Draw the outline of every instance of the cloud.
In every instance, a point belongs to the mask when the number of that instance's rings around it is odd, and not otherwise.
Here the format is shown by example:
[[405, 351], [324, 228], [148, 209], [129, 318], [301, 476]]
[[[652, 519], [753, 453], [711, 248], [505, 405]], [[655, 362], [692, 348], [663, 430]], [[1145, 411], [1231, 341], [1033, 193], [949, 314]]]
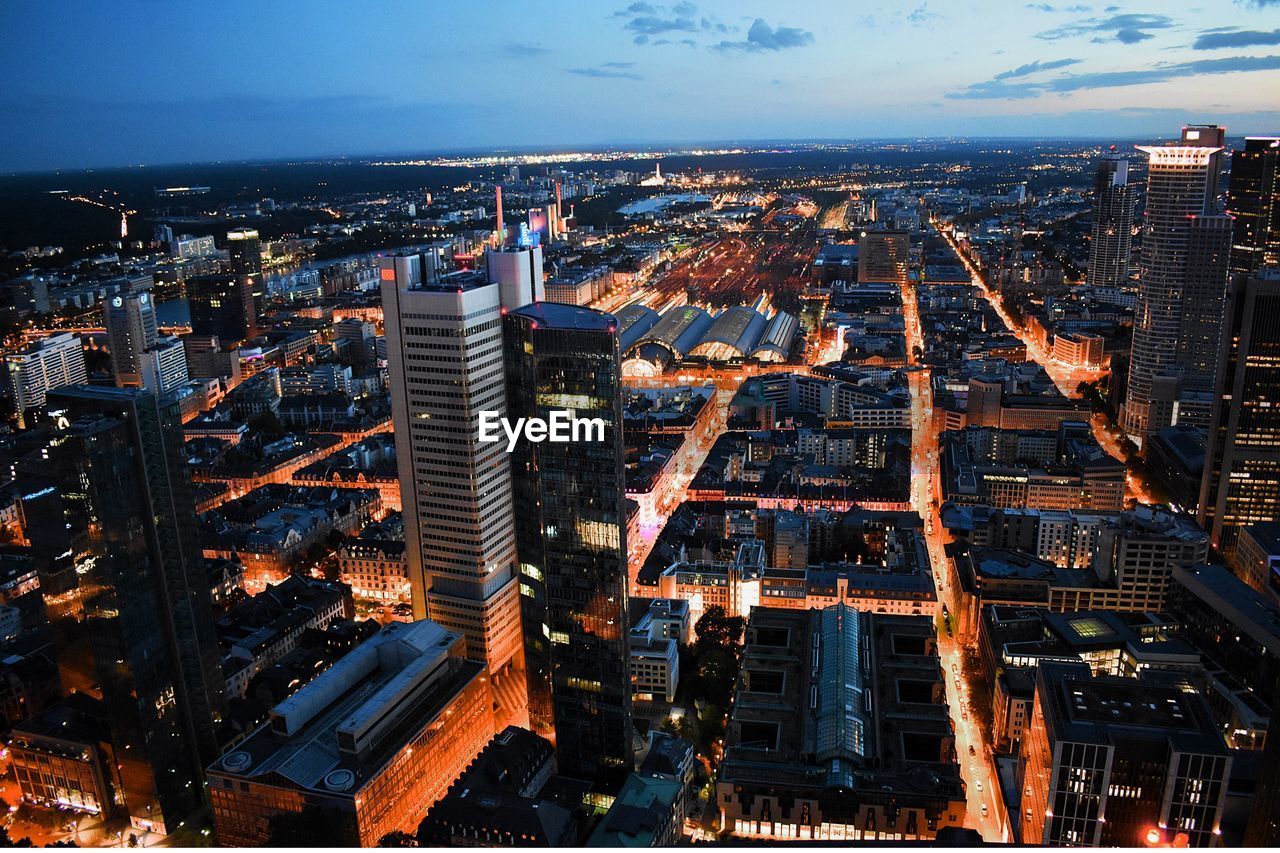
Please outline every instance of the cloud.
[[550, 50], [534, 44], [517, 42], [515, 43], [509, 43], [503, 46], [502, 50], [509, 55], [521, 57], [528, 57], [544, 55], [550, 53]]
[[811, 32], [798, 28], [781, 26], [774, 28], [770, 26], [762, 19], [756, 18], [747, 32], [745, 40], [737, 41], [721, 41], [713, 47], [720, 51], [770, 52], [807, 46], [814, 42], [814, 37]]
[[1048, 93], [1067, 93], [1092, 89], [1109, 88], [1158, 83], [1195, 76], [1280, 69], [1280, 55], [1231, 57], [1174, 63], [1142, 69], [1064, 75], [1042, 82], [1027, 81], [1008, 83], [999, 77], [973, 84], [960, 91], [949, 93], [945, 97], [952, 99], [1020, 99], [1036, 97]]
[[[660, 11], [646, 3], [633, 3], [623, 14], [627, 14], [638, 7], [645, 7], [644, 13], [632, 16], [623, 26], [624, 30], [632, 32], [635, 36], [635, 42], [641, 44], [646, 43], [650, 37], [679, 32], [697, 32], [699, 27], [693, 16], [696, 12], [691, 3], [681, 3], [674, 7], [672, 16], [663, 16]], [[684, 10], [688, 14], [681, 14], [677, 10]]]
[[928, 11], [927, 6], [927, 1], [911, 11], [907, 16], [908, 22], [918, 25], [923, 24], [930, 20], [943, 17], [936, 13]]
[[[1038, 33], [1036, 37], [1043, 40], [1054, 41], [1069, 38], [1092, 35], [1095, 42], [1118, 41], [1125, 44], [1131, 44], [1155, 37], [1147, 30], [1171, 28], [1174, 24], [1173, 18], [1163, 15], [1155, 14], [1125, 13], [1103, 18], [1088, 18]], [[1109, 11], [1119, 7], [1107, 7]]]
[[1084, 13], [1092, 11], [1092, 7], [1085, 5], [1075, 5], [1060, 7], [1056, 7], [1048, 3], [1028, 3], [1024, 5], [1028, 10], [1039, 11], [1049, 13], [1061, 12], [1070, 13]]
[[634, 63], [616, 62], [610, 62], [590, 67], [580, 67], [566, 69], [567, 73], [579, 76], [593, 78], [639, 80], [644, 80], [643, 76], [627, 69], [633, 67]]
[[1280, 28], [1269, 32], [1251, 30], [1229, 31], [1220, 28], [1216, 30], [1202, 32], [1193, 44], [1193, 48], [1197, 50], [1210, 50], [1226, 48], [1235, 48], [1260, 45], [1275, 45], [1280, 44]]
[[1045, 62], [1037, 60], [1020, 66], [1014, 69], [997, 74], [993, 80], [1004, 80], [1018, 77], [1022, 77], [1041, 72], [1064, 67], [1080, 63], [1080, 59], [1067, 58]]
[[646, 2], [634, 2], [625, 8], [614, 13], [613, 17], [626, 17], [634, 15], [654, 15], [658, 14], [658, 10], [652, 5]]

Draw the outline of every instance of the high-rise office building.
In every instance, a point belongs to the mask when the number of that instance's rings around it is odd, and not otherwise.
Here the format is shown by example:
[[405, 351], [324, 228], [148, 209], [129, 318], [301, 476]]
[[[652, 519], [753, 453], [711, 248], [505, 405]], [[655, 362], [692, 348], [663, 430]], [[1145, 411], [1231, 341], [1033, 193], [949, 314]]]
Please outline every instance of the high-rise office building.
[[218, 725], [223, 716], [225, 690], [213, 620], [211, 595], [200, 546], [192, 485], [187, 471], [177, 402], [135, 389], [72, 386], [49, 393], [48, 408], [56, 429], [37, 470], [58, 488], [79, 590], [70, 596], [76, 605], [54, 624], [64, 689], [90, 693], [103, 701], [109, 721], [117, 773], [113, 782], [134, 825], [171, 832], [204, 804], [202, 766], [218, 754]]
[[566, 442], [520, 440], [511, 455], [531, 722], [540, 730], [554, 729], [559, 772], [615, 789], [632, 765], [632, 692], [629, 673], [626, 515], [618, 342], [614, 317], [587, 308], [543, 302], [512, 311], [505, 318], [508, 414], [513, 418], [552, 419], [558, 415], [575, 418], [573, 430], [598, 420], [597, 433], [584, 429]]
[[176, 336], [162, 336], [150, 347], [140, 354], [140, 387], [151, 392], [163, 394], [186, 383], [189, 377], [184, 342]]
[[1095, 173], [1092, 206], [1093, 217], [1088, 268], [1086, 282], [1091, 287], [1119, 288], [1127, 285], [1137, 185], [1130, 180], [1129, 159], [1113, 154], [1102, 158]]
[[430, 619], [467, 638], [468, 655], [498, 672], [517, 655], [521, 647], [520, 614], [510, 468], [504, 442], [479, 441], [481, 411], [506, 415], [500, 288], [481, 273], [465, 272], [443, 275], [421, 253], [383, 257], [380, 270], [392, 404], [409, 571], [415, 617]]
[[868, 230], [861, 232], [858, 244], [859, 252], [858, 278], [860, 282], [891, 282], [903, 287], [908, 283], [910, 260], [910, 232], [893, 230]]
[[227, 235], [227, 248], [229, 260], [228, 271], [238, 278], [243, 287], [247, 288], [252, 298], [251, 326], [256, 330], [258, 317], [264, 311], [265, 295], [265, 279], [263, 273], [260, 236], [255, 229], [241, 228], [230, 230]]
[[1060, 846], [1218, 846], [1232, 758], [1205, 699], [1195, 691], [1150, 669], [1133, 678], [1093, 675], [1084, 662], [1045, 661], [1037, 666], [1032, 722], [1023, 741], [1018, 770], [1022, 810], [1020, 840], [1022, 844]]
[[192, 330], [193, 334], [202, 336], [215, 335], [225, 344], [231, 345], [254, 336], [256, 332], [256, 315], [252, 285], [248, 278], [229, 274], [212, 274], [190, 277], [186, 282]]
[[1225, 290], [1230, 237], [1229, 220], [1215, 215], [1223, 157], [1224, 130], [1216, 126], [1185, 126], [1180, 144], [1160, 147], [1139, 146], [1149, 157], [1138, 303], [1135, 317], [1132, 354], [1122, 421], [1125, 431], [1139, 443], [1148, 436], [1176, 422], [1207, 416], [1214, 381], [1203, 371], [1206, 353], [1215, 352], [1221, 324], [1220, 311]]
[[158, 333], [157, 322], [152, 295], [146, 291], [113, 296], [104, 305], [104, 325], [106, 330], [113, 374], [118, 387], [142, 387], [142, 352], [155, 345]]
[[1240, 527], [1280, 519], [1280, 391], [1280, 268], [1265, 268], [1254, 274], [1234, 277], [1224, 317], [1224, 336], [1215, 403], [1209, 430], [1200, 500], [1200, 522], [1209, 531], [1212, 543], [1229, 563], [1233, 564]]
[[83, 348], [79, 336], [71, 333], [58, 333], [32, 342], [24, 349], [4, 355], [6, 372], [14, 398], [19, 428], [26, 428], [31, 410], [45, 407], [47, 393], [51, 390], [66, 385], [86, 382], [87, 375]]
[[1231, 266], [1234, 273], [1252, 273], [1264, 266], [1280, 266], [1280, 137], [1246, 137], [1244, 148], [1233, 153], [1231, 160], [1231, 177], [1228, 195], [1228, 211], [1235, 218]]
[[487, 272], [489, 281], [499, 285], [501, 292], [501, 305], [509, 310], [534, 302], [542, 301], [545, 297], [545, 283], [542, 247], [535, 245], [514, 245], [488, 249], [485, 254]]

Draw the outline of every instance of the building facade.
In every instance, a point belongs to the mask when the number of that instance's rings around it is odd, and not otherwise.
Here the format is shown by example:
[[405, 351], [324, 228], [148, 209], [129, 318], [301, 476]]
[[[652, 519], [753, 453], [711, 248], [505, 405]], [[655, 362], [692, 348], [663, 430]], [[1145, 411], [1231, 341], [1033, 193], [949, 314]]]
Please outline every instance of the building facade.
[[1225, 314], [1225, 332], [1219, 369], [1219, 382], [1209, 429], [1200, 499], [1200, 523], [1209, 533], [1214, 545], [1233, 565], [1240, 527], [1280, 519], [1280, 411], [1273, 402], [1280, 398], [1280, 269], [1266, 268], [1254, 274], [1235, 277]]
[[[1124, 430], [1140, 444], [1149, 435], [1174, 423], [1184, 367], [1192, 366], [1188, 387], [1195, 391], [1212, 391], [1212, 381], [1206, 389], [1197, 367], [1205, 352], [1216, 351], [1222, 294], [1225, 290], [1230, 224], [1213, 214], [1223, 163], [1224, 130], [1216, 126], [1185, 126], [1179, 145], [1138, 148], [1149, 155], [1147, 189], [1138, 298], [1127, 392], [1121, 420]], [[1183, 340], [1193, 331], [1197, 341]]]
[[439, 275], [429, 256], [408, 254], [383, 257], [381, 274], [392, 403], [409, 575], [416, 618], [428, 618], [467, 637], [468, 654], [498, 672], [521, 651], [520, 609], [510, 467], [503, 442], [480, 442], [480, 417], [483, 410], [505, 416], [507, 408], [503, 362], [500, 287], [472, 274]]
[[531, 718], [536, 728], [554, 728], [560, 772], [617, 788], [631, 767], [633, 735], [629, 670], [626, 510], [618, 345], [615, 318], [593, 310], [554, 303], [539, 303], [508, 313], [506, 323], [508, 413], [514, 418], [551, 419], [556, 412], [571, 411], [575, 419], [599, 421], [601, 432], [589, 438], [564, 442], [521, 440], [511, 453], [521, 576], [521, 594]]
[[[44, 468], [58, 485], [78, 586], [71, 606], [55, 620], [54, 628], [64, 688], [85, 690], [103, 701], [111, 732], [121, 798], [135, 826], [166, 833], [191, 817], [203, 802], [201, 766], [218, 753], [217, 727], [226, 712], [209, 585], [198, 538], [193, 490], [186, 470], [176, 403], [138, 390], [76, 386], [51, 393], [48, 406], [56, 427]], [[31, 535], [54, 535], [56, 524]]]

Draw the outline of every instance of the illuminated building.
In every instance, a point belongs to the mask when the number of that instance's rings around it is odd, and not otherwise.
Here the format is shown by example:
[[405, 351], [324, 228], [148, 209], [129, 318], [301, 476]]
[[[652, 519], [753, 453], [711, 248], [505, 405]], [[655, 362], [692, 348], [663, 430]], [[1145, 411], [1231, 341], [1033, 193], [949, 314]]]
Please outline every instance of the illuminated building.
[[190, 277], [186, 282], [188, 300], [193, 334], [199, 336], [215, 336], [228, 346], [252, 337], [256, 332], [256, 314], [252, 284], [245, 278], [230, 274], [210, 274]]
[[1045, 660], [1038, 665], [1032, 721], [1023, 740], [1018, 772], [1022, 812], [1020, 843], [1055, 846], [1139, 846], [1154, 828], [1159, 836], [1187, 833], [1189, 846], [1217, 846], [1232, 759], [1202, 697], [1147, 670], [1135, 679], [1091, 675], [1088, 665]]
[[116, 810], [113, 797], [114, 759], [111, 748], [111, 731], [102, 703], [83, 693], [73, 693], [65, 699], [13, 727], [9, 742], [10, 757], [13, 773], [24, 802], [92, 814], [111, 814]]
[[45, 407], [47, 393], [51, 390], [66, 385], [84, 383], [87, 377], [83, 348], [79, 337], [70, 333], [58, 333], [35, 341], [22, 350], [4, 355], [6, 372], [14, 398], [14, 404], [17, 411], [19, 429], [27, 426], [28, 411]]
[[431, 255], [405, 254], [382, 258], [381, 274], [392, 404], [410, 586], [415, 618], [429, 618], [467, 638], [467, 653], [497, 673], [517, 655], [521, 646], [519, 593], [510, 468], [504, 442], [480, 442], [479, 421], [481, 411], [507, 412], [503, 367], [500, 286], [475, 273], [439, 274]]
[[862, 613], [843, 603], [816, 610], [781, 610], [763, 606], [753, 610], [745, 632], [742, 660], [715, 789], [724, 828], [732, 837], [785, 841], [913, 841], [934, 839], [941, 828], [961, 826], [966, 806], [934, 628], [929, 618]]
[[1209, 431], [1200, 501], [1200, 519], [1216, 548], [1233, 564], [1240, 527], [1280, 519], [1280, 399], [1280, 269], [1266, 268], [1253, 275], [1240, 275], [1233, 282], [1224, 319], [1225, 340], [1221, 355], [1220, 377]]
[[224, 688], [213, 621], [211, 595], [198, 536], [193, 491], [186, 469], [177, 403], [139, 390], [77, 386], [51, 392], [48, 407], [56, 428], [39, 469], [58, 485], [83, 611], [54, 620], [54, 629], [64, 689], [80, 689], [102, 700], [110, 728], [119, 796], [135, 827], [170, 833], [203, 806], [201, 767], [218, 753], [217, 724], [223, 716]]
[[1123, 428], [1138, 443], [1167, 426], [1190, 419], [1207, 423], [1208, 395], [1212, 393], [1231, 244], [1231, 217], [1213, 215], [1223, 161], [1224, 130], [1216, 126], [1185, 126], [1180, 145], [1138, 148], [1149, 155], [1140, 280], [1127, 392], [1121, 420]]
[[271, 709], [269, 720], [210, 766], [207, 772], [217, 838], [222, 846], [260, 846], [270, 842], [270, 821], [277, 814], [329, 811], [341, 828], [330, 843], [336, 846], [376, 846], [384, 835], [397, 831], [413, 833], [425, 815], [494, 734], [493, 697], [485, 666], [464, 658], [465, 639], [423, 619], [412, 623], [391, 623], [322, 672], [301, 689]]
[[1260, 267], [1280, 265], [1280, 180], [1280, 137], [1248, 137], [1243, 149], [1233, 153], [1231, 160], [1231, 179], [1228, 194], [1228, 210], [1235, 219], [1234, 224], [1231, 268], [1234, 273], [1255, 273]]
[[542, 247], [537, 245], [515, 245], [487, 250], [485, 254], [486, 268], [489, 282], [496, 284], [500, 287], [502, 306], [509, 311], [545, 299], [545, 282]]
[[142, 353], [156, 344], [158, 332], [154, 305], [150, 292], [142, 292], [117, 295], [104, 302], [104, 323], [107, 334], [113, 373], [117, 387], [142, 387]]
[[905, 288], [909, 281], [908, 274], [910, 266], [910, 233], [906, 231], [870, 230], [861, 232], [858, 247], [858, 279], [859, 283], [876, 282], [891, 282]]
[[265, 282], [263, 274], [261, 241], [258, 232], [252, 228], [230, 229], [227, 234], [228, 270], [237, 280], [241, 287], [247, 291], [250, 302], [249, 324], [252, 331], [245, 337], [254, 337], [257, 332], [257, 318], [264, 308], [265, 290]]
[[560, 773], [615, 790], [632, 767], [631, 685], [629, 676], [626, 514], [618, 338], [614, 317], [589, 309], [544, 301], [508, 313], [505, 322], [508, 414], [513, 418], [549, 418], [553, 412], [571, 409], [578, 418], [600, 418], [604, 428], [597, 440], [519, 442], [510, 456], [515, 485], [515, 513], [521, 575], [521, 598], [531, 718], [535, 729], [554, 730]]
[[1129, 180], [1129, 159], [1112, 154], [1101, 159], [1095, 174], [1092, 205], [1093, 216], [1086, 283], [1091, 287], [1122, 288], [1127, 287], [1137, 185]]

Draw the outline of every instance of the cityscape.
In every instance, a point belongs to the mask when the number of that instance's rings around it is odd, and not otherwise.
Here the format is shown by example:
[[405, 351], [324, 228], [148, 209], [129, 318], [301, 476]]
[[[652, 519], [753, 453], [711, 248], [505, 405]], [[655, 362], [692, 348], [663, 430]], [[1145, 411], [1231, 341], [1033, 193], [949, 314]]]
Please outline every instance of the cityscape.
[[45, 4], [6, 3], [0, 213], [0, 847], [542, 847], [804, 846], [1273, 847], [1280, 842], [1280, 509], [1280, 2], [1252, 0], [1189, 9], [1023, 3], [577, 3], [254, 4]]

